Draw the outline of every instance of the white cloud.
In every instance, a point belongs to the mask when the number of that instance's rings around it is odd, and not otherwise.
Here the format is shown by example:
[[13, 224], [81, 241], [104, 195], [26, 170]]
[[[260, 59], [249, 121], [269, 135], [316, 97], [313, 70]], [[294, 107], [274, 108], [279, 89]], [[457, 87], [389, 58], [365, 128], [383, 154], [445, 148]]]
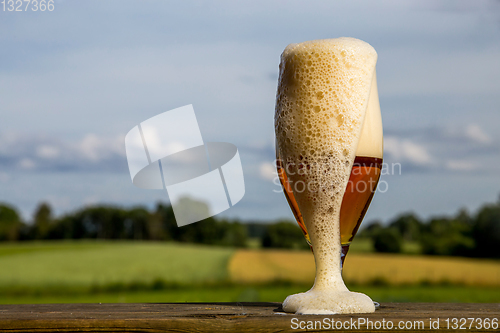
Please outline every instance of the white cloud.
[[18, 164], [21, 168], [27, 170], [31, 170], [35, 168], [36, 166], [35, 162], [29, 158], [24, 158], [20, 160]]
[[38, 148], [37, 146], [36, 155], [42, 158], [50, 159], [57, 158], [55, 157], [59, 156], [59, 150], [58, 148], [51, 145], [40, 145]]
[[93, 134], [88, 134], [79, 140], [73, 141], [63, 141], [56, 138], [42, 135], [29, 135], [13, 134], [8, 134], [0, 135], [0, 167], [5, 170], [8, 169], [15, 171], [49, 171], [72, 170], [87, 171], [85, 170], [100, 171], [108, 171], [113, 170], [118, 171], [126, 169], [126, 162], [123, 136], [108, 137], [104, 137]]
[[481, 143], [486, 144], [491, 142], [491, 138], [483, 131], [479, 125], [475, 124], [470, 124], [470, 125], [466, 127], [465, 132], [466, 137], [478, 143]]
[[395, 137], [385, 137], [384, 140], [384, 148], [385, 152], [392, 156], [396, 160], [402, 162], [411, 162], [421, 166], [426, 165], [432, 164], [432, 158], [430, 154], [424, 146], [418, 144], [406, 139], [405, 140], [401, 140]]
[[90, 135], [85, 136], [83, 140], [79, 143], [79, 147], [84, 156], [93, 161], [97, 161], [99, 158], [99, 152], [98, 152], [101, 148], [101, 143], [98, 137], [92, 134], [88, 134]]
[[259, 174], [262, 179], [273, 181], [277, 176], [276, 168], [273, 163], [266, 162], [264, 162], [260, 164], [259, 169]]
[[402, 141], [401, 146], [405, 156], [411, 161], [420, 164], [430, 164], [432, 159], [425, 147], [410, 141]]
[[124, 140], [124, 136], [119, 136], [111, 138], [107, 138], [98, 136], [94, 134], [87, 134], [80, 142], [76, 144], [75, 148], [81, 153], [82, 157], [96, 162], [104, 159], [111, 154], [117, 154], [115, 155], [125, 156]]
[[498, 161], [499, 144], [497, 139], [491, 137], [477, 124], [472, 123], [465, 126], [446, 126], [439, 128], [435, 127], [409, 131], [395, 131], [385, 137], [384, 144], [384, 149], [387, 157], [398, 162], [404, 163], [409, 167], [413, 167], [417, 170], [428, 170], [440, 172], [445, 171], [468, 172], [493, 172], [492, 166]]

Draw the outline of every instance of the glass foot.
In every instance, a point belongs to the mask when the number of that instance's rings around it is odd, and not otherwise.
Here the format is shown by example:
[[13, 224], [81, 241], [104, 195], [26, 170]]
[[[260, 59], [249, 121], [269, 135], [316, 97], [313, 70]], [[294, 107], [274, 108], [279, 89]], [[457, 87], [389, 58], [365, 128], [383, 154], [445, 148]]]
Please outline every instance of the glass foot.
[[374, 302], [375, 310], [376, 310], [380, 307], [380, 303], [374, 301], [373, 304]]

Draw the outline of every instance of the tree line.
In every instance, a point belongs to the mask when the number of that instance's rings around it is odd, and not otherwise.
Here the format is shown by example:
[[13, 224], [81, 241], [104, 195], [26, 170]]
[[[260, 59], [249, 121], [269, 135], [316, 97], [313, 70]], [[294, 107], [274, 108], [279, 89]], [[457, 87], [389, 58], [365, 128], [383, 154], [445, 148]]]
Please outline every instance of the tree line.
[[414, 213], [402, 214], [385, 225], [378, 221], [371, 224], [362, 230], [357, 237], [372, 238], [375, 250], [379, 252], [400, 253], [405, 241], [419, 243], [422, 254], [492, 258], [500, 258], [500, 201], [495, 204], [488, 204], [481, 207], [476, 214], [472, 215], [463, 209], [453, 216], [432, 217], [426, 221], [419, 219]]
[[[383, 253], [403, 253], [403, 244], [408, 243], [418, 244], [422, 254], [490, 258], [500, 258], [500, 201], [494, 204], [488, 204], [481, 207], [476, 214], [472, 215], [463, 209], [453, 216], [432, 217], [427, 220], [421, 219], [413, 213], [402, 214], [387, 223], [379, 221], [373, 221], [357, 233], [354, 240], [363, 238], [371, 240], [375, 251]], [[308, 248], [301, 231], [296, 225], [283, 221], [267, 226], [262, 234], [262, 243], [264, 247], [299, 248]]]
[[42, 203], [36, 209], [31, 223], [23, 222], [15, 207], [5, 204], [0, 204], [0, 241], [50, 240], [67, 239], [147, 240], [166, 241], [170, 240], [189, 243], [243, 247], [247, 244], [247, 231], [245, 226], [237, 221], [209, 218], [202, 221], [179, 228], [176, 223], [173, 210], [170, 205], [158, 204], [155, 209], [151, 211], [143, 207], [126, 208], [103, 205], [87, 207], [64, 215], [58, 218], [54, 218], [50, 204]]
[[[263, 248], [309, 249], [300, 229], [295, 222], [283, 220], [272, 223], [254, 222], [241, 223], [237, 220], [230, 220], [212, 217], [183, 227], [177, 227], [172, 206], [159, 203], [152, 211], [142, 207], [127, 208], [103, 205], [87, 207], [63, 215], [59, 217], [55, 217], [49, 204], [41, 203], [35, 210], [32, 220], [28, 223], [22, 220], [15, 207], [7, 204], [0, 204], [0, 241], [52, 240], [65, 239], [109, 239], [171, 241], [235, 247], [247, 247], [250, 239], [257, 240]], [[434, 217], [424, 221], [412, 213], [403, 214], [385, 224], [379, 221], [372, 222], [359, 232], [356, 238], [370, 238], [376, 252], [401, 253], [405, 242], [411, 242], [419, 244], [423, 254], [494, 258], [500, 258], [500, 202], [484, 205], [473, 216], [463, 209], [453, 216]]]

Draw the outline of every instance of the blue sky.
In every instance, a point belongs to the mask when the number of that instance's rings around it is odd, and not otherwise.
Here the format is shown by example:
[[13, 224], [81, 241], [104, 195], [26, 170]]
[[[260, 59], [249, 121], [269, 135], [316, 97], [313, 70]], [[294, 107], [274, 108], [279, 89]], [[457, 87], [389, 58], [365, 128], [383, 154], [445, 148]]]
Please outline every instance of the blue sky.
[[124, 145], [124, 135], [138, 123], [162, 112], [193, 103], [204, 140], [231, 142], [239, 147], [246, 181], [246, 194], [243, 200], [221, 215], [246, 220], [269, 220], [292, 217], [283, 195], [273, 181], [274, 141], [274, 104], [280, 54], [287, 44], [309, 40], [345, 36], [360, 38], [370, 43], [378, 52], [377, 76], [384, 128], [385, 163], [401, 163], [401, 174], [382, 176], [388, 191], [377, 193], [366, 218], [387, 220], [403, 212], [413, 211], [423, 217], [454, 213], [463, 206], [472, 212], [485, 202], [496, 201], [500, 192], [500, 132], [500, 1], [429, 1], [211, 1], [66, 1], [56, 1], [53, 12], [0, 12], [0, 201], [16, 205], [28, 220], [39, 201], [48, 201], [58, 214], [89, 204], [108, 203], [128, 206], [142, 204], [153, 207], [158, 200], [168, 201], [165, 191], [143, 190], [133, 186], [128, 173]]

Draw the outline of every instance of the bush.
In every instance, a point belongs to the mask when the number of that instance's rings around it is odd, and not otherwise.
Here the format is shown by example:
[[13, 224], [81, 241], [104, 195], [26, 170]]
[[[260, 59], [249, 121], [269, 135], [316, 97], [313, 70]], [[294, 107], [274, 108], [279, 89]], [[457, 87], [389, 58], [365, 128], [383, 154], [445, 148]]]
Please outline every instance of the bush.
[[474, 255], [479, 257], [500, 258], [500, 204], [496, 204], [483, 207], [476, 218], [476, 221], [473, 227], [473, 234], [476, 244]]
[[466, 221], [462, 219], [452, 218], [437, 218], [432, 220], [424, 226], [421, 239], [422, 253], [430, 255], [446, 255], [467, 256], [471, 254], [475, 245], [474, 239], [470, 235], [472, 226]]
[[6, 241], [4, 240], [13, 241], [18, 240], [22, 229], [24, 225], [22, 223], [18, 213], [12, 206], [5, 204], [0, 204], [0, 241]]
[[306, 241], [302, 232], [299, 227], [296, 223], [282, 221], [277, 223], [268, 225], [264, 234], [262, 241], [262, 246], [265, 248], [277, 248], [300, 249], [308, 249], [309, 247]]
[[378, 233], [374, 235], [373, 239], [376, 252], [387, 253], [400, 253], [402, 248], [402, 241], [401, 237], [399, 233], [396, 229], [390, 228], [384, 228], [386, 229], [381, 229]]
[[389, 227], [396, 229], [404, 240], [409, 241], [419, 241], [422, 227], [422, 223], [416, 215], [412, 213], [407, 213], [398, 216], [397, 218], [390, 222]]

